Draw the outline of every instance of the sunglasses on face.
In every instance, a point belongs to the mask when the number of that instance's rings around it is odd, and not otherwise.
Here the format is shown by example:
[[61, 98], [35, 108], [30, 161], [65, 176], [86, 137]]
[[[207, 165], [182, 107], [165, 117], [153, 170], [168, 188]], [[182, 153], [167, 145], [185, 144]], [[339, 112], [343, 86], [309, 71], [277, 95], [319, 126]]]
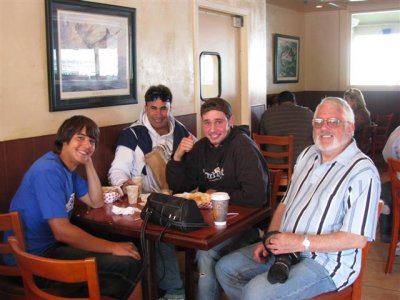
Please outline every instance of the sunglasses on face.
[[158, 99], [160, 99], [164, 102], [171, 102], [171, 99], [168, 94], [158, 92], [154, 92], [149, 95], [150, 101], [154, 101]]
[[328, 128], [338, 128], [341, 124], [342, 123], [346, 122], [332, 117], [330, 118], [325, 119], [321, 118], [315, 118], [312, 120], [312, 124], [314, 128], [320, 128], [322, 127], [325, 122]]

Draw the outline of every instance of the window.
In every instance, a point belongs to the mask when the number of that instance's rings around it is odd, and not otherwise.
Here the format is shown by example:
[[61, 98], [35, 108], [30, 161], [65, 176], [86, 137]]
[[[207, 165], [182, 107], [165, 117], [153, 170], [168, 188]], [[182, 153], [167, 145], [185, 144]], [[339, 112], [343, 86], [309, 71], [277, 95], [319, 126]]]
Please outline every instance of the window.
[[350, 68], [350, 85], [400, 85], [400, 11], [387, 11], [383, 12], [363, 13], [352, 14], [352, 28]]
[[202, 52], [200, 55], [200, 95], [202, 100], [205, 100], [209, 98], [219, 97], [221, 94], [221, 65], [220, 54], [213, 52]]

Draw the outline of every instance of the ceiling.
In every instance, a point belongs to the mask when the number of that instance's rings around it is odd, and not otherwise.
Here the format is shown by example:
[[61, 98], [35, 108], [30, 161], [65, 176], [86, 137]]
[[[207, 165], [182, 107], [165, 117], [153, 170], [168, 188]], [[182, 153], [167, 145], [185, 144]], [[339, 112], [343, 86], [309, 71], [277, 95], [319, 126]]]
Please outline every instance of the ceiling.
[[[325, 11], [332, 11], [346, 9], [351, 6], [353, 8], [357, 8], [357, 6], [364, 6], [367, 4], [382, 4], [383, 1], [386, 3], [393, 3], [394, 5], [398, 4], [400, 10], [400, 0], [368, 0], [363, 1], [347, 0], [266, 0], [267, 3], [302, 12]], [[322, 8], [316, 8], [316, 5], [322, 5]]]

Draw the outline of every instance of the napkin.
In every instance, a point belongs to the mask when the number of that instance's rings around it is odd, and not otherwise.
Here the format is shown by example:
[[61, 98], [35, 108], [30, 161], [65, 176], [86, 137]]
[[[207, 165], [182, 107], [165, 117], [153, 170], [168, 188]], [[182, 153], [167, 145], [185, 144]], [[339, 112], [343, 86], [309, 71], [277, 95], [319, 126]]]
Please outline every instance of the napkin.
[[140, 209], [133, 207], [130, 206], [126, 207], [120, 207], [113, 205], [112, 208], [112, 213], [119, 215], [131, 215], [135, 213], [136, 212], [140, 213], [141, 211]]

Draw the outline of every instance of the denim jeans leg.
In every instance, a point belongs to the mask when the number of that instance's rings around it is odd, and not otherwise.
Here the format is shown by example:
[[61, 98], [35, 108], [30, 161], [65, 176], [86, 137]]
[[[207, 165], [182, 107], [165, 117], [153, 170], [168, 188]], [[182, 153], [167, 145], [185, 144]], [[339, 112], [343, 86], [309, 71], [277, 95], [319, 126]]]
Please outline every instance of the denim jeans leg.
[[384, 183], [381, 186], [381, 199], [383, 199], [384, 203], [389, 206], [390, 210], [390, 214], [388, 215], [382, 214], [379, 219], [380, 237], [381, 242], [390, 243], [391, 240], [392, 224], [393, 213], [391, 189], [391, 182], [389, 181]]
[[336, 290], [336, 287], [328, 272], [324, 267], [314, 260], [310, 258], [302, 258], [302, 260], [297, 264], [291, 267], [287, 281], [282, 284], [271, 284], [267, 278], [267, 272], [256, 276], [245, 285], [242, 291], [242, 300], [289, 300], [308, 299], [320, 294], [330, 291]]
[[217, 263], [215, 268], [216, 276], [228, 299], [233, 300], [242, 300], [242, 290], [247, 283], [253, 278], [258, 275], [267, 272], [271, 266], [270, 262], [261, 264], [254, 261], [252, 253], [255, 245], [253, 244], [240, 249], [221, 258]]
[[183, 283], [181, 279], [179, 265], [177, 259], [175, 246], [165, 243], [157, 243], [155, 251], [156, 251], [156, 268], [157, 276], [159, 281], [158, 285], [160, 289], [166, 291], [166, 295], [170, 296], [175, 295], [183, 296], [185, 293]]
[[227, 240], [208, 250], [209, 251], [198, 250], [196, 253], [196, 257], [197, 265], [199, 273], [198, 288], [197, 297], [198, 300], [218, 300], [220, 292], [220, 287], [216, 278], [215, 271], [215, 266], [218, 260], [221, 258], [237, 239], [236, 237]]

